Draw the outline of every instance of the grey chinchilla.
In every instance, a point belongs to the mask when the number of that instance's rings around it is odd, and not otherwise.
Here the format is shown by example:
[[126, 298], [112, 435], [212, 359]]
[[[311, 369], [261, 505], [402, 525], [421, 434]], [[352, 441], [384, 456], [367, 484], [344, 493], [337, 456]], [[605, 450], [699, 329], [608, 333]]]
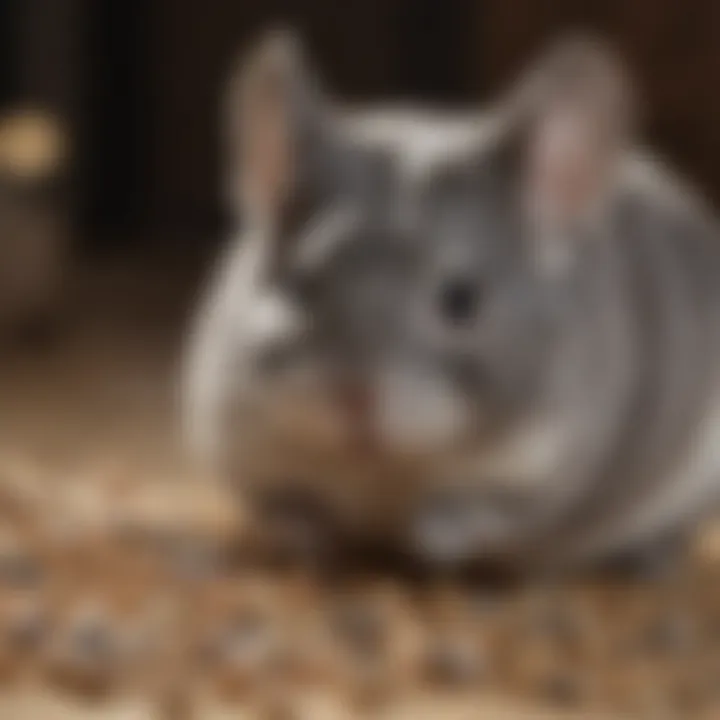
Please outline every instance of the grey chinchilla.
[[638, 113], [630, 82], [615, 54], [594, 38], [559, 42], [494, 106], [453, 115], [415, 108], [343, 109], [326, 94], [292, 34], [271, 33], [233, 75], [226, 98], [227, 190], [238, 228], [214, 274], [191, 329], [184, 387], [188, 438], [194, 448], [234, 478], [250, 501], [285, 498], [306, 509], [312, 505], [351, 533], [381, 536], [441, 563], [496, 555], [537, 565], [585, 561], [645, 547], [695, 527], [720, 498], [720, 243], [715, 218], [698, 196], [641, 145], [635, 130]]

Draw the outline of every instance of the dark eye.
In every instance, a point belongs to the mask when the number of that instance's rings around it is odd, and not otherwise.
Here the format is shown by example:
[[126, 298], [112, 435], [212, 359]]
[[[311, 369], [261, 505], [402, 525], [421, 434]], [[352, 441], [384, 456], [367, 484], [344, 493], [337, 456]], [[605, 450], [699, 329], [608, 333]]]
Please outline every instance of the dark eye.
[[475, 280], [467, 278], [455, 278], [446, 281], [440, 286], [439, 299], [440, 311], [445, 319], [455, 324], [464, 324], [474, 319], [480, 308], [482, 298], [480, 286]]
[[286, 279], [286, 283], [292, 297], [302, 305], [314, 302], [320, 293], [323, 279], [322, 274], [316, 271], [299, 271], [289, 274]]

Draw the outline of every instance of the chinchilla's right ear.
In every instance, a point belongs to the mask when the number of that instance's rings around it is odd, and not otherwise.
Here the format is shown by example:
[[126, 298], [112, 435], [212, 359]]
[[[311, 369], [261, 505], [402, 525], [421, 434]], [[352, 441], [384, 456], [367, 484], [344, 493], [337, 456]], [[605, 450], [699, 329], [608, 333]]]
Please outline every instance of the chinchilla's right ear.
[[573, 35], [562, 39], [551, 47], [510, 90], [500, 105], [503, 116], [502, 128], [506, 136], [505, 154], [532, 207], [534, 219], [553, 234], [593, 213], [603, 202], [626, 150], [634, 143], [639, 112], [637, 97], [630, 76], [617, 52], [601, 40], [591, 36]]
[[323, 190], [328, 160], [332, 156], [329, 106], [317, 80], [306, 59], [298, 37], [289, 30], [275, 30], [266, 34], [248, 55], [242, 58], [233, 72], [226, 93], [223, 114], [225, 125], [227, 189], [232, 210], [240, 212], [245, 220], [269, 223], [275, 227], [282, 226], [308, 209]]

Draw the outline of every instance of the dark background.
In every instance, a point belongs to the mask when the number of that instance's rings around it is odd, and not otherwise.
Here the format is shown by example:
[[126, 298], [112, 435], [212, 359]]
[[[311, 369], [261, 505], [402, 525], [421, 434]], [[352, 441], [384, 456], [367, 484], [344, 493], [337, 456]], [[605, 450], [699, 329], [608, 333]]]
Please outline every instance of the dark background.
[[219, 201], [218, 98], [227, 67], [236, 54], [265, 27], [280, 22], [299, 27], [328, 85], [338, 96], [354, 100], [392, 98], [448, 103], [488, 99], [558, 34], [574, 28], [600, 30], [623, 51], [642, 91], [647, 111], [646, 136], [720, 202], [720, 2], [713, 0], [289, 0], [0, 0], [0, 102], [39, 101], [58, 109], [67, 120], [76, 148], [74, 210], [87, 249], [130, 248], [141, 243], [211, 242], [223, 224]]

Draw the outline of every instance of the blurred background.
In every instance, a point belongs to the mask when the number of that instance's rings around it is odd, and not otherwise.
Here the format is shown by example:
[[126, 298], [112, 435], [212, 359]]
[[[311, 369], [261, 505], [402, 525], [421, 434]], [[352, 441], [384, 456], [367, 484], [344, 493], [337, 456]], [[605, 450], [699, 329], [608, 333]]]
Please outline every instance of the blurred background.
[[[175, 540], [192, 531], [195, 537], [218, 539], [235, 520], [231, 505], [216, 496], [199, 498], [210, 486], [179, 482], [191, 474], [177, 451], [175, 382], [185, 328], [206, 269], [228, 233], [220, 189], [219, 99], [230, 63], [268, 26], [280, 23], [299, 29], [330, 92], [346, 101], [400, 101], [441, 106], [488, 102], [558, 35], [574, 29], [594, 30], [617, 45], [634, 75], [645, 106], [644, 136], [716, 202], [720, 202], [720, 6], [716, 0], [199, 0], [0, 0], [0, 681], [8, 667], [5, 628], [27, 628], [29, 603], [18, 617], [6, 601], [7, 586], [20, 582], [35, 600], [45, 591], [26, 576], [6, 573], [7, 561], [57, 560], [61, 538], [94, 547], [100, 559], [76, 568], [73, 581], [80, 590], [64, 588], [63, 606], [72, 617], [73, 601], [90, 590], [111, 608], [118, 602], [117, 569], [97, 538], [105, 520], [165, 531]], [[610, 662], [625, 708], [644, 703], [645, 717], [719, 718], [720, 694], [707, 697], [720, 675], [720, 624], [715, 620], [716, 645], [701, 657], [714, 674], [703, 687], [706, 716], [689, 709], [661, 715], [655, 691], [671, 689], [668, 666], [639, 668], [637, 676]], [[674, 588], [663, 603], [642, 593], [607, 597], [592, 589], [578, 601], [621, 609], [606, 629], [629, 634], [649, 607], [677, 609], [687, 600], [717, 610], [716, 595], [692, 587], [687, 598]], [[573, 671], [584, 666], [578, 656], [566, 666], [571, 675], [549, 675], [540, 692], [551, 707], [577, 706], [585, 685], [573, 684]], [[500, 633], [496, 642], [539, 664], [527, 672], [545, 676], [544, 644], [531, 656], [525, 635], [515, 644]], [[56, 718], [46, 707], [23, 715], [0, 691], [0, 717]], [[671, 625], [658, 639], [686, 651], [684, 630]], [[450, 672], [463, 676], [468, 655], [465, 645], [449, 660]], [[88, 669], [70, 653], [59, 662], [76, 679]], [[478, 717], [440, 707], [426, 717]], [[49, 533], [28, 532], [28, 516], [54, 529]], [[500, 694], [520, 696], [522, 683], [513, 681]], [[676, 672], [672, 677], [700, 682], [705, 676]], [[546, 625], [565, 633], [567, 617]], [[162, 718], [190, 717], [172, 709]], [[197, 558], [182, 572], [197, 573]], [[507, 717], [497, 708], [484, 716]]]
[[502, 0], [368, 0], [339, 3], [329, 0], [205, 0], [157, 0], [117, 2], [110, 0], [3, 0], [0, 4], [0, 101], [6, 109], [18, 102], [41, 103], [61, 115], [75, 146], [73, 212], [88, 249], [112, 247], [122, 250], [157, 242], [211, 244], [223, 224], [219, 206], [218, 96], [230, 61], [267, 25], [281, 21], [300, 28], [329, 87], [341, 98], [356, 100], [400, 98], [421, 102], [456, 103], [487, 100], [559, 33], [572, 28], [595, 29], [617, 44], [634, 72], [648, 108], [647, 135], [715, 198], [720, 200], [720, 107], [716, 79], [720, 73], [720, 6], [713, 0], [515, 0], [511, 4]]

